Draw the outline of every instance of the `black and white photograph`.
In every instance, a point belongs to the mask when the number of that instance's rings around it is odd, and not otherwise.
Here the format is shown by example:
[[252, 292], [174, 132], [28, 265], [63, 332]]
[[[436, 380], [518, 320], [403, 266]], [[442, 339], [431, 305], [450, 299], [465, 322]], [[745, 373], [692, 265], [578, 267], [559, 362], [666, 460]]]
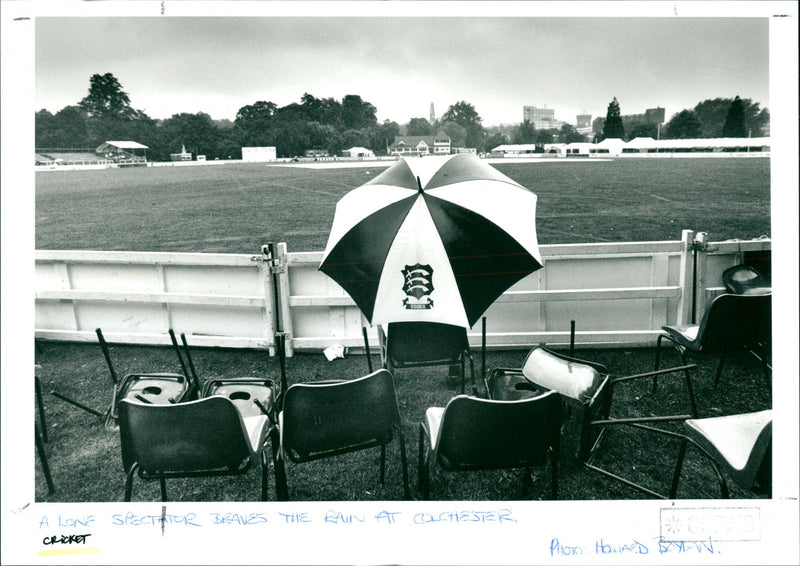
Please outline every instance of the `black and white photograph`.
[[2, 415], [3, 563], [38, 564], [172, 563], [267, 564], [796, 563], [798, 518], [798, 153], [797, 4], [787, 2], [303, 2], [173, 1], [51, 3], [2, 1]]

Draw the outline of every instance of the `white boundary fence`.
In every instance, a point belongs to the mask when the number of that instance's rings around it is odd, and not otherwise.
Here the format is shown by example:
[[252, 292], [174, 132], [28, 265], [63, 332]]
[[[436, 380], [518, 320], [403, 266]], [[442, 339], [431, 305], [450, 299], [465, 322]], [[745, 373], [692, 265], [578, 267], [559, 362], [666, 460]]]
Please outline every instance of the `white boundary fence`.
[[[71, 251], [37, 250], [35, 285], [37, 339], [95, 341], [95, 328], [101, 327], [110, 341], [141, 344], [168, 344], [167, 329], [185, 332], [197, 346], [274, 349], [274, 334], [278, 329], [287, 333], [287, 355], [300, 351], [318, 351], [334, 344], [357, 350], [363, 348], [362, 327], [365, 323], [353, 302], [336, 283], [317, 270], [323, 252], [287, 253], [286, 244], [277, 244], [273, 258], [260, 255]], [[540, 247], [545, 267], [514, 285], [486, 312], [488, 348], [522, 348], [538, 343], [569, 344], [570, 321], [576, 321], [576, 347], [651, 346], [663, 325], [691, 323], [696, 263], [697, 321], [709, 300], [723, 292], [722, 271], [743, 261], [745, 254], [770, 251], [770, 239], [711, 242], [701, 248], [694, 243], [695, 232], [684, 230], [680, 241], [553, 245]], [[469, 332], [472, 345], [480, 346], [480, 322]], [[371, 344], [377, 345], [376, 332], [371, 330]]]

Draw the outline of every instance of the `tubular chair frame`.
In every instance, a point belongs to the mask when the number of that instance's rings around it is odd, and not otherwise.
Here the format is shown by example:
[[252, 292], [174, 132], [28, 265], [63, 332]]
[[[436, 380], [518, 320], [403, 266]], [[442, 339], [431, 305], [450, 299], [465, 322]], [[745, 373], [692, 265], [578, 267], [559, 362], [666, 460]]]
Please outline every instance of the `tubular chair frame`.
[[[98, 411], [56, 391], [50, 392], [54, 396], [103, 419], [106, 428], [113, 428], [118, 420], [118, 406], [121, 399], [132, 398], [148, 404], [174, 404], [198, 398], [199, 384], [188, 371], [172, 329], [167, 330], [183, 373], [129, 373], [119, 378], [112, 362], [109, 349], [101, 329], [97, 327], [96, 332], [109, 373], [112, 384], [111, 400], [105, 412]], [[164, 386], [170, 386], [166, 392]], [[174, 389], [174, 395], [168, 395]]]
[[[764, 320], [756, 320], [755, 324], [763, 326], [760, 329], [745, 331], [742, 324], [738, 326], [730, 321], [730, 311], [721, 311], [730, 308], [726, 303], [737, 302], [744, 304], [771, 303], [771, 293], [756, 295], [741, 295], [726, 293], [716, 297], [707, 308], [699, 325], [689, 325], [685, 327], [663, 326], [664, 333], [660, 334], [657, 339], [654, 369], [658, 370], [660, 366], [661, 351], [663, 339], [669, 341], [681, 355], [682, 364], [687, 365], [689, 350], [699, 355], [708, 352], [719, 353], [720, 357], [715, 373], [714, 382], [715, 387], [719, 384], [727, 354], [731, 351], [745, 349], [761, 363], [766, 384], [771, 391], [770, 335], [765, 337]], [[728, 346], [720, 335], [730, 330], [732, 325], [739, 334], [733, 336], [732, 345]], [[697, 328], [696, 338], [690, 340], [685, 331]], [[653, 389], [657, 388], [657, 382], [654, 378]], [[747, 331], [751, 336], [740, 336]], [[709, 339], [707, 333], [712, 334]], [[717, 328], [724, 327], [723, 331]]]
[[[394, 374], [395, 369], [407, 369], [423, 367], [448, 366], [460, 366], [459, 374], [461, 383], [460, 392], [465, 394], [466, 366], [469, 362], [472, 390], [473, 394], [477, 395], [475, 379], [475, 362], [468, 341], [466, 328], [464, 328], [464, 347], [459, 350], [458, 354], [430, 360], [420, 360], [408, 361], [402, 360], [390, 354], [391, 344], [391, 327], [398, 329], [402, 327], [394, 325], [424, 325], [431, 329], [435, 325], [441, 325], [454, 333], [454, 328], [462, 328], [439, 323], [408, 322], [388, 323], [385, 329], [381, 324], [376, 325], [381, 359], [381, 367]], [[363, 331], [365, 343], [365, 348], [369, 358], [369, 346], [365, 327]], [[371, 368], [371, 360], [367, 360]], [[451, 352], [455, 354], [455, 348]]]
[[[273, 424], [277, 421], [274, 408], [276, 399], [275, 384], [272, 379], [249, 376], [225, 377], [205, 379], [199, 389], [199, 398], [205, 398], [216, 395], [225, 397], [233, 401], [240, 413], [244, 417], [263, 415], [267, 416]], [[181, 332], [181, 338], [184, 354], [195, 383], [200, 383], [185, 334]], [[282, 343], [279, 352], [283, 354]], [[281, 373], [284, 377], [283, 381], [285, 384], [285, 373]], [[281, 366], [283, 369], [283, 357]]]
[[[674, 433], [654, 426], [659, 423], [682, 422], [697, 415], [697, 411], [690, 373], [697, 366], [687, 365], [629, 376], [611, 377], [604, 365], [553, 352], [540, 345], [533, 348], [525, 362], [539, 350], [568, 367], [577, 364], [590, 368], [597, 374], [592, 382], [578, 398], [561, 391], [556, 386], [550, 387], [536, 382], [534, 378], [523, 373], [522, 369], [510, 368], [499, 368], [494, 370], [489, 379], [490, 392], [495, 390], [494, 383], [497, 379], [510, 377], [515, 390], [537, 395], [553, 390], [560, 392], [569, 417], [571, 413], [575, 412], [574, 425], [577, 429], [578, 446], [573, 454], [585, 467], [656, 498], [666, 498], [660, 494], [597, 465], [595, 459], [599, 452], [606, 428], [610, 426], [628, 426], [667, 436], [678, 436]], [[613, 401], [613, 393], [616, 386], [637, 380], [682, 373], [684, 378], [691, 407], [692, 414], [639, 417], [610, 417]], [[567, 381], [563, 381], [565, 388], [572, 384]]]
[[[376, 447], [380, 447], [380, 483], [384, 484], [386, 463], [386, 446], [397, 437], [399, 441], [404, 494], [405, 499], [411, 499], [405, 439], [392, 376], [388, 370], [380, 369], [365, 376], [352, 380], [329, 380], [294, 384], [287, 389], [281, 400], [281, 410], [278, 421], [280, 443], [275, 466], [279, 500], [289, 500], [289, 491], [285, 463], [286, 457], [294, 463], [303, 463]], [[331, 411], [341, 415], [353, 406], [359, 406], [364, 413], [365, 400], [350, 395], [349, 389], [362, 393], [366, 389], [379, 393], [370, 409], [383, 404], [386, 411], [382, 421], [377, 420], [380, 416], [373, 413], [361, 415], [353, 422], [348, 422], [342, 416], [332, 428], [322, 427]], [[310, 421], [314, 424], [299, 426], [295, 419]], [[313, 429], [314, 433], [300, 435], [299, 431]]]
[[35, 375], [35, 387], [36, 407], [38, 415], [38, 422], [35, 422], [35, 428], [34, 432], [35, 438], [35, 447], [39, 457], [49, 494], [55, 493], [55, 488], [44, 444], [48, 442], [47, 428], [40, 379], [38, 375]]
[[[134, 475], [145, 481], [159, 481], [162, 501], [167, 501], [166, 479], [229, 476], [236, 476], [248, 472], [257, 456], [262, 469], [261, 486], [261, 501], [268, 501], [268, 463], [266, 453], [268, 443], [272, 445], [273, 464], [277, 453], [276, 443], [278, 439], [275, 427], [269, 419], [265, 420], [258, 438], [258, 446], [253, 446], [243, 418], [231, 400], [225, 397], [214, 396], [174, 405], [160, 405], [146, 404], [137, 400], [123, 399], [120, 403], [120, 434], [125, 484], [124, 501], [131, 501]], [[175, 426], [185, 426], [180, 440], [160, 453], [156, 450], [160, 444], [138, 440], [127, 419], [136, 417], [132, 414], [141, 411], [152, 411], [163, 413], [157, 417], [162, 420], [161, 431], [157, 438], [164, 445], [170, 445], [169, 432], [176, 432]], [[214, 423], [192, 421], [192, 412], [202, 409], [215, 414]], [[201, 456], [212, 463], [203, 468], [192, 461]], [[224, 424], [228, 431], [234, 430], [229, 437], [220, 435], [219, 424]], [[159, 456], [180, 461], [186, 465], [178, 467], [175, 463], [160, 461]], [[166, 414], [177, 411], [190, 414], [179, 418]], [[221, 447], [233, 454], [219, 455]], [[205, 408], [204, 403], [210, 407], [217, 405], [213, 411]], [[198, 447], [194, 449], [194, 442], [198, 443]]]
[[[464, 395], [453, 397], [442, 411], [436, 436], [436, 446], [432, 446], [432, 432], [427, 416], [419, 426], [418, 463], [418, 488], [425, 500], [430, 499], [430, 466], [434, 463], [446, 471], [473, 471], [507, 469], [522, 469], [522, 499], [529, 499], [532, 494], [531, 468], [546, 464], [549, 457], [551, 468], [551, 499], [558, 500], [558, 463], [560, 455], [560, 440], [563, 415], [561, 397], [555, 392], [548, 392], [534, 398], [511, 401], [499, 401]], [[452, 439], [452, 435], [462, 435], [477, 423], [490, 425], [492, 429], [488, 435], [507, 442], [517, 439], [495, 422], [487, 422], [486, 415], [490, 412], [495, 414], [510, 413], [504, 416], [510, 420], [507, 424], [515, 430], [530, 430], [543, 445], [536, 446], [535, 441], [513, 444], [507, 449], [491, 450], [495, 446], [483, 437], [475, 444], [463, 449], [462, 460], [448, 451], [453, 449], [448, 445], [459, 441]], [[484, 461], [476, 462], [476, 451], [486, 451]], [[479, 418], [470, 418], [468, 414], [478, 412], [485, 413]], [[529, 453], [520, 455], [520, 449]], [[529, 413], [520, 415], [524, 410]], [[450, 417], [454, 413], [459, 416]]]

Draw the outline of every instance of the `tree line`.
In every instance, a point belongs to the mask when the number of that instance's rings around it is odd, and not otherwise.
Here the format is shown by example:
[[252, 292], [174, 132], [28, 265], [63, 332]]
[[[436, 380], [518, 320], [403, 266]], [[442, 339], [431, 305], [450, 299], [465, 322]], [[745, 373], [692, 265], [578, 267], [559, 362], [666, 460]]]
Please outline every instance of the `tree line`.
[[615, 96], [609, 104], [599, 141], [606, 138], [617, 138], [629, 140], [639, 137], [647, 137], [665, 139], [732, 138], [762, 137], [769, 131], [770, 117], [769, 111], [750, 99], [742, 99], [737, 95], [734, 99], [726, 98], [709, 99], [698, 103], [693, 109], [685, 109], [673, 115], [664, 126], [641, 119], [631, 119], [625, 125], [625, 116], [621, 116], [620, 105]]
[[[516, 126], [484, 127], [480, 116], [472, 104], [465, 101], [455, 102], [434, 124], [424, 118], [413, 118], [403, 126], [389, 120], [378, 123], [376, 107], [358, 95], [346, 95], [342, 99], [318, 98], [305, 92], [298, 102], [279, 107], [271, 101], [257, 101], [239, 109], [234, 120], [214, 120], [205, 112], [175, 114], [165, 119], [154, 119], [131, 105], [131, 100], [114, 74], [92, 75], [87, 95], [76, 104], [67, 106], [53, 114], [44, 108], [35, 115], [35, 142], [37, 148], [83, 149], [96, 147], [108, 140], [132, 140], [148, 146], [148, 159], [156, 161], [167, 161], [184, 146], [190, 153], [205, 155], [207, 159], [241, 159], [241, 147], [275, 146], [278, 157], [302, 156], [307, 149], [324, 149], [334, 156], [353, 146], [370, 148], [378, 155], [386, 154], [395, 137], [401, 134], [413, 136], [448, 135], [453, 147], [468, 147], [483, 152], [506, 143], [542, 145], [555, 142], [570, 143], [588, 140], [571, 125], [565, 123], [560, 129], [536, 130], [528, 120]], [[631, 138], [644, 135], [663, 138], [714, 137], [743, 137], [761, 135], [761, 129], [769, 124], [769, 112], [748, 99], [732, 99], [718, 99], [701, 102], [692, 110], [685, 110], [675, 115], [658, 134], [655, 124], [639, 124], [628, 128], [627, 137], [616, 97], [609, 105], [603, 132], [594, 142], [606, 137]]]

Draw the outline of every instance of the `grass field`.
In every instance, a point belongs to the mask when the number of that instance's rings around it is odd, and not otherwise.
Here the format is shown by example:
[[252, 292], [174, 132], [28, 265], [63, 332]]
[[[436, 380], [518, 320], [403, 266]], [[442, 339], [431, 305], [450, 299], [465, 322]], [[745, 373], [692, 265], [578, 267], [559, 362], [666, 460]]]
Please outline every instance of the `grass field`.
[[[220, 166], [36, 173], [36, 248], [41, 249], [81, 249], [151, 251], [255, 253], [266, 241], [287, 242], [290, 251], [323, 250], [338, 198], [383, 170], [368, 168], [314, 170], [258, 164], [229, 164]], [[770, 180], [768, 159], [686, 159], [515, 163], [497, 165], [498, 169], [538, 194], [537, 224], [540, 244], [616, 241], [676, 240], [682, 229], [704, 230], [714, 239], [753, 238], [770, 233]], [[104, 429], [99, 419], [51, 396], [44, 395], [50, 438], [47, 448], [57, 490], [49, 496], [38, 463], [36, 467], [36, 500], [53, 502], [122, 500], [123, 481], [118, 433]], [[388, 450], [388, 473], [384, 488], [378, 482], [377, 449], [304, 465], [288, 465], [292, 500], [397, 500], [402, 498], [397, 445]], [[110, 382], [99, 346], [94, 344], [44, 343], [36, 355], [45, 392], [55, 389], [102, 411], [110, 399]], [[714, 362], [708, 359], [694, 376], [701, 417], [759, 410], [772, 405], [757, 364], [745, 354], [728, 358], [723, 387], [711, 385]], [[612, 430], [602, 464], [666, 493], [677, 450], [675, 443], [656, 443], [651, 436]], [[443, 368], [397, 371], [396, 384], [408, 454], [413, 494], [416, 478], [418, 425], [428, 406], [443, 406], [457, 391]], [[519, 497], [519, 474], [500, 471], [481, 473], [436, 473], [433, 498], [447, 500], [512, 500]], [[662, 379], [657, 394], [645, 383], [615, 391], [615, 417], [687, 413], [686, 393], [677, 381]], [[193, 353], [200, 376], [207, 379], [235, 375], [264, 375], [277, 378], [277, 363], [262, 352], [197, 348]], [[258, 474], [254, 471], [234, 479], [170, 481], [170, 498], [187, 501], [254, 501], [259, 495]], [[565, 454], [560, 466], [561, 499], [639, 499], [638, 493], [593, 474]], [[353, 378], [366, 374], [365, 357], [355, 355], [330, 363], [320, 354], [301, 354], [288, 359], [289, 384], [328, 378]], [[168, 348], [115, 345], [112, 353], [120, 371], [177, 371], [174, 353]], [[638, 374], [652, 369], [653, 349], [581, 350], [581, 357], [606, 364], [614, 375]], [[679, 498], [706, 498], [719, 496], [710, 470], [695, 453], [688, 458]], [[526, 352], [489, 352], [487, 367], [520, 366]], [[158, 501], [158, 486], [135, 482], [134, 500]], [[548, 497], [549, 477], [542, 468], [536, 471], [535, 499]], [[733, 497], [754, 497], [751, 493], [733, 489]], [[566, 437], [563, 455], [574, 440]]]
[[[384, 168], [308, 169], [259, 164], [230, 164], [210, 166], [55, 172], [36, 173], [36, 249], [255, 253], [266, 242], [286, 242], [290, 251], [323, 251], [338, 198], [380, 173]], [[495, 165], [499, 170], [539, 195], [535, 221], [540, 244], [624, 241], [678, 240], [683, 229], [709, 232], [712, 239], [748, 239], [770, 234], [770, 159], [707, 159], [621, 159], [604, 161], [513, 163]]]
[[[101, 419], [45, 394], [49, 439], [47, 449], [57, 491], [49, 496], [38, 461], [36, 465], [36, 500], [60, 502], [122, 501], [124, 483], [118, 431], [104, 429]], [[291, 501], [399, 500], [403, 498], [398, 444], [394, 441], [387, 451], [387, 478], [383, 487], [378, 480], [379, 448], [304, 464], [287, 464]], [[98, 344], [45, 342], [36, 356], [45, 392], [54, 389], [98, 410], [105, 410], [110, 399], [110, 379]], [[772, 404], [755, 358], [744, 352], [729, 355], [720, 387], [712, 386], [716, 358], [706, 359], [692, 377], [701, 417], [761, 410]], [[678, 442], [627, 428], [609, 430], [598, 460], [599, 464], [660, 492], [667, 493], [678, 450]], [[428, 406], [443, 406], [458, 390], [458, 384], [446, 379], [447, 368], [437, 367], [396, 371], [395, 382], [408, 457], [412, 494], [416, 499], [418, 427]], [[520, 471], [456, 472], [434, 471], [431, 497], [436, 500], [514, 500], [520, 498]], [[660, 378], [658, 392], [652, 392], [650, 379], [616, 387], [611, 415], [616, 417], [685, 414], [691, 409], [682, 379]], [[560, 500], [641, 499], [644, 495], [583, 468], [573, 455], [577, 444], [572, 419], [563, 436], [559, 478]], [[175, 501], [257, 501], [260, 494], [259, 473], [253, 470], [239, 477], [168, 481], [168, 498]], [[201, 379], [239, 375], [260, 375], [279, 380], [278, 362], [260, 351], [194, 348], [193, 359]], [[365, 356], [351, 356], [328, 363], [321, 354], [300, 354], [286, 360], [289, 384], [334, 378], [352, 379], [368, 373]], [[175, 355], [171, 348], [124, 345], [113, 345], [111, 353], [118, 371], [180, 371]], [[580, 357], [604, 364], [617, 376], [642, 373], [652, 370], [654, 349], [599, 349], [579, 352]], [[689, 451], [678, 494], [678, 498], [719, 498], [719, 489], [709, 465], [694, 451]], [[526, 351], [488, 351], [487, 367], [521, 367]], [[549, 499], [549, 467], [534, 468], [533, 499]], [[133, 501], [160, 501], [158, 483], [135, 480]], [[729, 482], [734, 499], [757, 497]], [[666, 351], [662, 368], [679, 364], [678, 354]], [[270, 499], [275, 500], [274, 473], [270, 471]], [[670, 423], [661, 427], [680, 431], [680, 424]]]

